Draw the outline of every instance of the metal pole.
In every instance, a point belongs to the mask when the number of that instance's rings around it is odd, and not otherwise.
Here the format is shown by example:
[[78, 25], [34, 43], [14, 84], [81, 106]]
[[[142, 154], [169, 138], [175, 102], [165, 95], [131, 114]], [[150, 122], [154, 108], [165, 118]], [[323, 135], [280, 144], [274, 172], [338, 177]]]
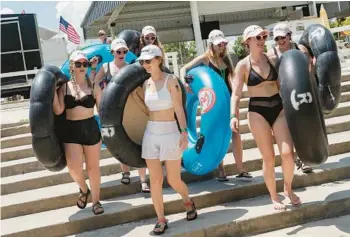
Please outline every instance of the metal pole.
[[317, 11], [316, 1], [313, 1], [313, 12], [314, 16], [318, 17], [316, 16], [318, 16]]
[[338, 7], [340, 13], [341, 11], [341, 5], [339, 1], [338, 2]]
[[200, 28], [199, 15], [198, 10], [197, 1], [190, 1], [191, 13], [193, 25], [195, 41], [196, 43], [196, 47], [197, 55], [200, 55], [204, 53], [204, 49], [202, 41], [201, 33]]

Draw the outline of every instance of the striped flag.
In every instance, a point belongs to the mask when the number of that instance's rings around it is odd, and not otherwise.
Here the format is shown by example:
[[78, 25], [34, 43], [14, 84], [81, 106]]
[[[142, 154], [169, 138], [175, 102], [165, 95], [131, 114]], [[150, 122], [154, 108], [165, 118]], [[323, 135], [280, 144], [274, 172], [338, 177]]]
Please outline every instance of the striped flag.
[[60, 22], [59, 29], [68, 35], [68, 40], [75, 44], [80, 44], [80, 37], [76, 31], [75, 31], [74, 27], [65, 20], [64, 20], [62, 16], [60, 16]]

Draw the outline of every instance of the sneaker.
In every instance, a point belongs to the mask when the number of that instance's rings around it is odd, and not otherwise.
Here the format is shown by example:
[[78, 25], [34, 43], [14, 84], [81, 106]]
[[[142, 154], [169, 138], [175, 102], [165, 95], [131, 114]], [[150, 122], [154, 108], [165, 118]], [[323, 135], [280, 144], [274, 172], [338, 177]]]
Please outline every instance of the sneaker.
[[252, 181], [252, 175], [249, 173], [245, 171], [241, 173], [236, 176], [236, 179], [242, 181]]

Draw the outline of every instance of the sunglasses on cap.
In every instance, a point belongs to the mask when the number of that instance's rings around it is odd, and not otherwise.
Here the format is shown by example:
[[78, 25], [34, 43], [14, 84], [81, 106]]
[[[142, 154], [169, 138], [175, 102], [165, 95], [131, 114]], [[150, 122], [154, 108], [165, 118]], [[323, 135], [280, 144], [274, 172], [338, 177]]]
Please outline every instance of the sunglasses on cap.
[[106, 34], [98, 34], [98, 36], [104, 36]]
[[82, 66], [86, 68], [89, 67], [89, 63], [87, 62], [76, 62], [74, 63], [76, 68], [81, 68]]
[[279, 36], [275, 38], [275, 40], [276, 42], [280, 40], [285, 40], [286, 38], [286, 36]]
[[127, 54], [128, 52], [128, 50], [121, 50], [113, 51], [112, 49], [112, 53], [117, 52], [115, 53], [119, 55], [123, 54]]
[[254, 37], [254, 38], [259, 41], [263, 39], [264, 40], [266, 40], [268, 36], [268, 35], [261, 36], [259, 35], [257, 36]]
[[150, 64], [152, 60], [139, 60], [140, 65], [146, 64]]
[[150, 37], [146, 36], [144, 37], [146, 41], [147, 39], [147, 41], [150, 40], [154, 41], [156, 38], [155, 36]]

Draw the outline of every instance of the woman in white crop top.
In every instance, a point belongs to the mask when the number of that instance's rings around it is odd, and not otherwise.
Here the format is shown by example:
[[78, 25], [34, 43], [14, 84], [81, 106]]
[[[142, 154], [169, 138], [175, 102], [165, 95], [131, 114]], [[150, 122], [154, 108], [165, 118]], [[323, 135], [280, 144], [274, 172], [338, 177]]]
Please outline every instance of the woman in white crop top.
[[[182, 92], [178, 80], [173, 76], [162, 71], [162, 66], [163, 62], [161, 49], [154, 45], [148, 45], [142, 49], [139, 59], [139, 63], [144, 67], [147, 72], [151, 74], [151, 78], [145, 81], [143, 86], [145, 93], [145, 103], [149, 111], [149, 119], [142, 143], [142, 156], [145, 160], [150, 174], [151, 194], [154, 207], [158, 217], [158, 221], [153, 230], [154, 234], [162, 234], [168, 226], [164, 214], [164, 207], [162, 195], [163, 174], [162, 163], [164, 160], [167, 173], [167, 179], [170, 186], [181, 195], [187, 212], [187, 220], [194, 220], [197, 216], [197, 212], [194, 203], [190, 198], [187, 186], [181, 179], [181, 162], [182, 152], [187, 148], [188, 142], [186, 119], [182, 101]], [[180, 132], [175, 119], [175, 113], [179, 123], [181, 132]]]
[[[113, 40], [111, 44], [111, 52], [114, 56], [114, 60], [112, 62], [104, 63], [102, 67], [96, 76], [95, 81], [100, 87], [102, 91], [107, 85], [113, 76], [117, 74], [126, 64], [124, 60], [125, 56], [129, 49], [125, 41], [122, 39], [116, 38], [118, 39]], [[139, 168], [138, 171], [140, 177], [141, 183], [141, 191], [145, 193], [149, 193], [150, 191], [149, 184], [148, 186], [146, 175], [146, 168]], [[119, 164], [121, 165], [122, 175], [121, 183], [127, 185], [131, 183], [130, 176], [130, 170], [128, 166], [123, 164]]]

